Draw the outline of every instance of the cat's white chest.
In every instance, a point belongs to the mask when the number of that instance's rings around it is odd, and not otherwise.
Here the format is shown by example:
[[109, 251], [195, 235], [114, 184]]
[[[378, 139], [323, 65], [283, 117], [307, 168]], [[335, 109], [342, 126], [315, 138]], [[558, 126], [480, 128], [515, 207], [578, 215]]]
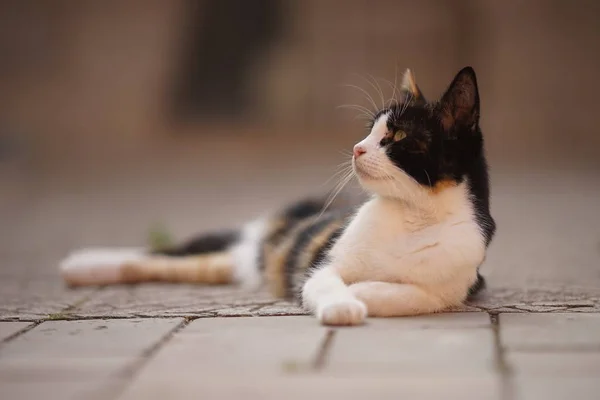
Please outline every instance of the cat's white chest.
[[403, 208], [401, 204], [396, 204], [380, 199], [374, 199], [362, 206], [332, 251], [332, 256], [342, 261], [343, 265], [372, 273], [383, 268], [390, 268], [394, 266], [394, 256], [389, 249], [396, 249], [400, 255], [402, 248], [413, 233], [421, 228], [427, 221], [427, 217], [423, 215], [417, 215]]
[[359, 211], [351, 223], [347, 230], [344, 238], [348, 245], [364, 249], [367, 248], [375, 249], [401, 243], [410, 234], [422, 228], [428, 224], [430, 220], [428, 216], [405, 208], [400, 204], [390, 202], [380, 199], [374, 199], [363, 206]]
[[[423, 256], [419, 260], [420, 269], [425, 270], [451, 264], [447, 257], [456, 256], [462, 260], [461, 254], [474, 253], [473, 269], [477, 266], [483, 248], [479, 233], [469, 208], [460, 206], [465, 201], [456, 201], [446, 202], [447, 208], [438, 207], [420, 208], [410, 207], [401, 202], [379, 198], [375, 198], [361, 208], [331, 252], [331, 261], [340, 274], [349, 282], [369, 281], [407, 282], [415, 280], [415, 266], [413, 262], [407, 262], [407, 256], [419, 253], [429, 248], [443, 248], [449, 250], [441, 256], [436, 252], [422, 252]], [[464, 243], [456, 241], [464, 237]]]

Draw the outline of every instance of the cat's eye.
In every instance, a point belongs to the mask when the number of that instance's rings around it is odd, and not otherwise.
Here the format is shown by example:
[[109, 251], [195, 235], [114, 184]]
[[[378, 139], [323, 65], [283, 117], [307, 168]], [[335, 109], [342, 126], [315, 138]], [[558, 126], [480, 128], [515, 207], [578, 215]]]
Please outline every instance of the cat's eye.
[[405, 131], [400, 130], [396, 132], [395, 131], [394, 137], [394, 141], [398, 141], [403, 140], [407, 136]]

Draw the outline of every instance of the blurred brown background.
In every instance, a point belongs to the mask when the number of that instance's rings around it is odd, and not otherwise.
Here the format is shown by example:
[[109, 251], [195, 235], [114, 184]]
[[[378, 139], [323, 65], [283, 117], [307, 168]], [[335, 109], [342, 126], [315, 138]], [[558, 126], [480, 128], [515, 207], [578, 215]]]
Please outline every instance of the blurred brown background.
[[600, 135], [596, 109], [600, 64], [600, 3], [592, 0], [430, 1], [307, 0], [121, 1], [4, 1], [0, 2], [0, 226], [1, 276], [14, 276], [15, 270], [55, 276], [56, 260], [73, 247], [88, 245], [129, 245], [142, 243], [152, 223], [166, 223], [178, 238], [200, 230], [231, 225], [304, 194], [329, 190], [328, 180], [353, 144], [366, 132], [355, 112], [337, 108], [344, 104], [370, 105], [361, 92], [343, 85], [358, 85], [380, 102], [376, 89], [367, 82], [370, 74], [377, 78], [387, 100], [393, 91], [384, 80], [394, 81], [406, 67], [412, 68], [427, 98], [437, 98], [461, 66], [472, 65], [478, 74], [482, 103], [482, 123], [493, 173], [493, 212], [500, 225], [485, 268], [495, 286], [597, 287], [600, 282], [600, 218], [598, 212]]

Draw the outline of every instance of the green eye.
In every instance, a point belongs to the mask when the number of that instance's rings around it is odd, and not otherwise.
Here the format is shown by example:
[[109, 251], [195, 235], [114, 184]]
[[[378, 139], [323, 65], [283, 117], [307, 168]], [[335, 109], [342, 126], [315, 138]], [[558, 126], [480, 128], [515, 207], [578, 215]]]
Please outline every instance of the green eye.
[[398, 130], [394, 135], [394, 141], [399, 141], [403, 139], [407, 136], [405, 132], [401, 130]]

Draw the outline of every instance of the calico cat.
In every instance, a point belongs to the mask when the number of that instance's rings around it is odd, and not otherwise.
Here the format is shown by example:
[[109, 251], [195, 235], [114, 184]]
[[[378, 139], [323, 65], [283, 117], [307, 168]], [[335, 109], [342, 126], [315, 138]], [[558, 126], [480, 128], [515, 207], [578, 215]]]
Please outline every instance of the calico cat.
[[239, 230], [204, 235], [180, 246], [154, 252], [141, 249], [90, 249], [73, 253], [60, 264], [63, 277], [70, 285], [101, 285], [150, 281], [191, 282], [214, 284], [238, 283], [248, 287], [258, 287], [265, 280], [275, 296], [291, 298], [297, 295], [304, 307], [316, 315], [321, 323], [329, 325], [355, 325], [363, 323], [367, 316], [379, 317], [404, 316], [436, 312], [457, 306], [484, 288], [485, 281], [478, 271], [495, 230], [495, 223], [490, 213], [488, 171], [479, 121], [480, 105], [475, 71], [469, 66], [459, 72], [438, 102], [427, 102], [409, 70], [405, 74], [397, 101], [374, 115], [368, 136], [353, 148], [352, 169], [361, 185], [372, 197], [355, 209], [336, 202], [323, 214], [324, 201], [320, 199], [304, 200], [268, 217], [256, 219]]

